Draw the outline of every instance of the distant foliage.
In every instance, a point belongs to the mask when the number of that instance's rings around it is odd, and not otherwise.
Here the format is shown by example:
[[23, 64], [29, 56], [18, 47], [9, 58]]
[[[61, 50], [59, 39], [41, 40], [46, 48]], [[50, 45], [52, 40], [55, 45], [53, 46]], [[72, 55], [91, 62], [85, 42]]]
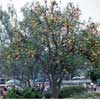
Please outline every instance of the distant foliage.
[[66, 98], [71, 97], [78, 94], [79, 96], [82, 92], [83, 93], [88, 91], [83, 87], [79, 86], [74, 86], [72, 87], [66, 87], [62, 89], [61, 90], [59, 96], [59, 98]]

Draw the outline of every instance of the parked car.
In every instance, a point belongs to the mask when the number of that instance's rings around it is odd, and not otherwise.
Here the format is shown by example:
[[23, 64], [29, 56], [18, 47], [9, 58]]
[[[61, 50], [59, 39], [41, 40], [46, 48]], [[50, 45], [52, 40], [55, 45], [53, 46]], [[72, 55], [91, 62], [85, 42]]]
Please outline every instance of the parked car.
[[6, 87], [9, 89], [15, 88], [19, 89], [23, 89], [23, 85], [21, 81], [16, 79], [11, 79], [13, 80], [8, 80], [6, 83]]
[[35, 87], [37, 87], [41, 88], [42, 86], [46, 87], [44, 89], [44, 91], [47, 91], [49, 88], [50, 87], [48, 79], [45, 79], [45, 80], [41, 78], [39, 79], [40, 78], [36, 79], [33, 81]]
[[63, 80], [62, 83], [62, 87], [70, 86], [74, 86], [86, 84], [90, 84], [92, 81], [89, 79], [84, 78], [86, 77], [81, 77], [77, 76], [75, 77], [74, 77], [70, 80]]
[[4, 89], [5, 87], [6, 89], [6, 84], [5, 84], [8, 79], [6, 78], [0, 78], [0, 95]]
[[100, 86], [100, 79], [97, 79], [96, 85], [99, 86]]
[[42, 82], [40, 83], [47, 82], [48, 82], [48, 79], [45, 79], [45, 80], [41, 78], [37, 78], [39, 79], [35, 79], [35, 83], [38, 82]]
[[77, 77], [73, 77], [72, 80], [81, 80], [86, 78], [83, 76], [82, 77], [76, 76]]
[[8, 79], [6, 78], [0, 78], [0, 84], [5, 84]]

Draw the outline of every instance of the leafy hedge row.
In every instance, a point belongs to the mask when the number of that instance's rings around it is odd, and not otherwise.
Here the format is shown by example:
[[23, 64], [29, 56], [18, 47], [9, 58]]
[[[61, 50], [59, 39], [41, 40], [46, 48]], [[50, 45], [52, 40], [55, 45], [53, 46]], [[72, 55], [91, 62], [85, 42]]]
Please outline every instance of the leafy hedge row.
[[61, 90], [59, 96], [59, 98], [66, 98], [73, 97], [73, 96], [78, 94], [79, 95], [83, 93], [83, 95], [86, 91], [87, 93], [87, 89], [83, 88], [85, 87], [78, 86], [74, 86], [72, 87], [66, 87], [62, 89]]
[[[25, 88], [25, 89], [21, 91], [20, 89], [20, 91], [16, 89], [9, 90], [7, 96], [7, 98], [51, 98], [51, 94], [49, 93], [43, 94], [45, 95], [42, 94], [38, 91], [34, 90], [30, 88]], [[75, 86], [77, 87], [66, 87], [62, 89], [61, 90], [59, 96], [59, 98], [67, 98], [72, 97], [78, 94], [79, 95], [88, 91], [84, 88], [79, 86]]]
[[25, 89], [21, 91], [20, 89], [20, 91], [16, 89], [12, 88], [14, 89], [8, 91], [7, 98], [43, 98], [43, 95], [38, 91], [36, 91], [30, 88], [25, 88]]

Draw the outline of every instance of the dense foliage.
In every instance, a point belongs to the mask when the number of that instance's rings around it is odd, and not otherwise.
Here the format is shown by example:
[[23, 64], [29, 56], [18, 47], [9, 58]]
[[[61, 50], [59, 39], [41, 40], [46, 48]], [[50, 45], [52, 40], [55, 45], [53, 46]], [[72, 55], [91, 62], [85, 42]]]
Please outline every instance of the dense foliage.
[[[71, 99], [75, 98], [73, 99], [77, 98], [77, 99], [81, 98], [90, 99], [88, 98], [92, 99], [90, 98], [94, 99], [92, 98], [99, 99], [100, 98], [100, 94], [98, 93], [91, 93], [93, 92], [88, 93], [88, 91], [82, 87], [78, 86], [80, 87], [76, 86], [77, 87], [73, 86], [75, 87], [66, 87], [62, 89], [61, 90], [59, 96], [59, 98], [73, 98]], [[37, 98], [39, 99], [42, 98], [40, 99], [45, 98], [52, 98], [51, 93], [42, 94], [37, 91], [32, 91], [32, 89], [28, 88], [27, 88], [22, 91], [18, 91], [20, 90], [13, 89], [8, 92], [7, 99], [12, 99], [10, 98], [15, 99], [19, 99], [17, 98], [22, 99], [32, 99]]]
[[75, 96], [73, 95], [78, 95], [83, 94], [88, 91], [86, 90], [88, 89], [83, 88], [85, 87], [77, 86], [73, 86], [71, 87], [65, 87], [62, 89], [61, 90], [59, 96], [59, 98], [67, 98]]
[[[50, 84], [51, 94], [53, 98], [57, 98], [60, 92], [60, 89], [63, 78], [67, 72], [73, 74], [73, 70], [78, 68], [78, 66], [81, 67], [87, 67], [86, 63], [92, 66], [89, 67], [95, 68], [94, 67], [98, 68], [100, 63], [100, 43], [99, 28], [99, 24], [91, 21], [91, 19], [89, 19], [89, 21], [85, 23], [85, 22], [80, 20], [81, 11], [80, 11], [79, 7], [73, 5], [73, 3], [68, 3], [64, 9], [65, 10], [61, 10], [59, 4], [55, 1], [50, 2], [49, 6], [47, 1], [48, 0], [46, 0], [43, 5], [37, 2], [36, 4], [33, 3], [30, 5], [27, 4], [21, 9], [23, 13], [24, 19], [20, 22], [17, 21], [16, 12], [13, 6], [9, 7], [8, 10], [9, 12], [4, 11], [0, 10], [1, 15], [0, 20], [1, 24], [5, 27], [1, 27], [1, 30], [2, 29], [0, 33], [5, 33], [4, 37], [0, 39], [2, 40], [3, 38], [3, 42], [1, 42], [2, 49], [1, 50], [1, 54], [0, 58], [2, 59], [1, 62], [4, 67], [3, 71], [6, 72], [6, 76], [12, 77], [13, 75], [13, 78], [19, 78], [26, 81], [27, 80], [32, 79], [37, 77], [39, 73], [43, 73], [45, 77], [43, 78], [48, 78]], [[28, 91], [30, 95], [30, 91]]]
[[8, 91], [7, 98], [43, 98], [43, 96], [40, 92], [36, 91], [34, 91], [30, 88], [26, 88], [23, 90], [12, 89]]

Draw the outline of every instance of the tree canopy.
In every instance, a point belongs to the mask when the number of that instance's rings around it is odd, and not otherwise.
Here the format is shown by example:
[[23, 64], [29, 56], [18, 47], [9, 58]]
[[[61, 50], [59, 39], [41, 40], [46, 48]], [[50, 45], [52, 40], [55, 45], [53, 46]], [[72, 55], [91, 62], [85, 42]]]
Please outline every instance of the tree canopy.
[[[29, 6], [30, 5], [25, 5], [22, 9], [24, 19], [20, 22], [15, 21], [17, 24], [13, 27], [10, 21], [11, 16], [9, 14], [11, 13], [11, 15], [15, 14], [16, 15], [17, 14], [12, 12], [8, 13], [1, 10], [1, 13], [4, 13], [4, 15], [0, 17], [1, 18], [0, 20], [4, 25], [6, 29], [2, 30], [2, 31], [6, 30], [7, 31], [2, 33], [6, 34], [7, 38], [8, 39], [4, 38], [4, 42], [5, 41], [9, 40], [10, 41], [7, 45], [3, 47], [2, 51], [2, 55], [1, 57], [4, 61], [10, 72], [11, 71], [12, 72], [14, 76], [19, 76], [23, 75], [28, 78], [26, 79], [33, 78], [33, 73], [41, 71], [46, 75], [49, 81], [53, 99], [58, 97], [58, 96], [62, 81], [64, 76], [67, 72], [72, 73], [73, 69], [78, 67], [84, 65], [84, 63], [90, 63], [94, 67], [99, 67], [100, 59], [100, 41], [99, 32], [98, 27], [99, 29], [99, 24], [91, 21], [89, 19], [88, 23], [80, 20], [81, 11], [80, 11], [79, 7], [73, 5], [73, 3], [68, 3], [65, 9], [61, 10], [59, 5], [56, 1], [52, 1], [49, 6], [47, 1], [45, 1], [43, 6], [38, 2]], [[4, 24], [3, 21], [6, 21], [7, 24]], [[14, 8], [13, 10], [9, 9], [10, 11], [14, 11]], [[3, 18], [7, 18], [8, 19], [3, 20]], [[6, 28], [9, 26], [11, 28]], [[8, 30], [11, 29], [10, 31]]]

